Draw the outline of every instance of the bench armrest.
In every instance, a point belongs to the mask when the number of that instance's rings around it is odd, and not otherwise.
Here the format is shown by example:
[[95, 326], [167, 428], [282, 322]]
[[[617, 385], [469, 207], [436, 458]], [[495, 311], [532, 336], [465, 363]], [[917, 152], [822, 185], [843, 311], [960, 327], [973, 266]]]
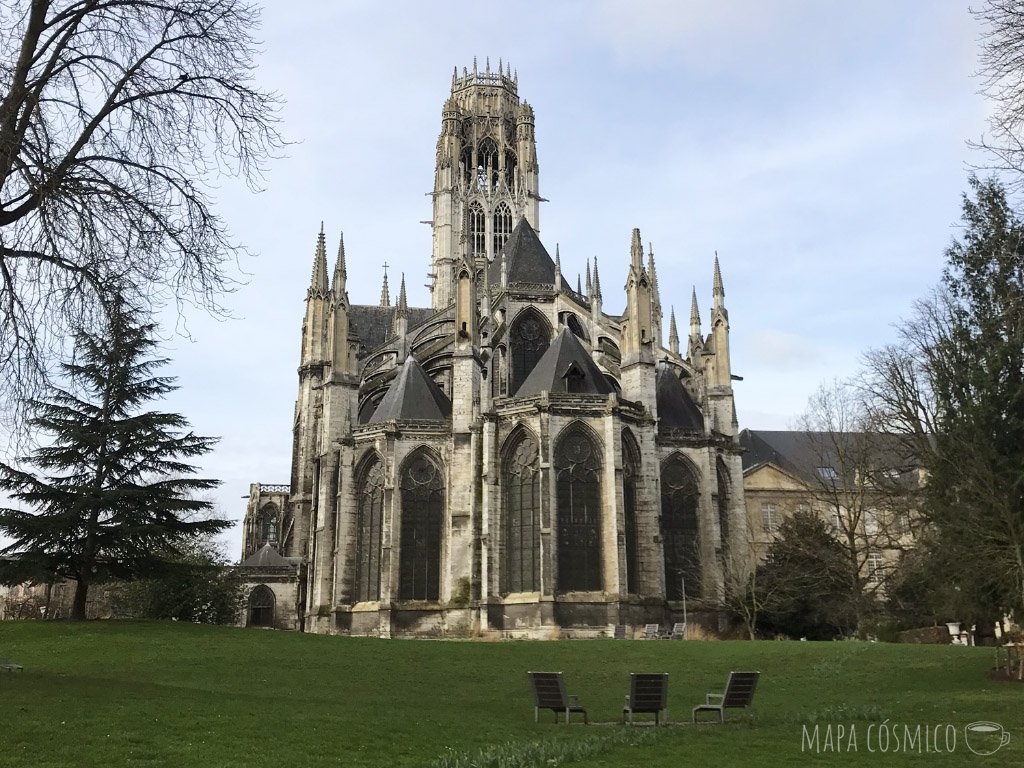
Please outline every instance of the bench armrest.
[[567, 699], [571, 706], [580, 707], [579, 701], [579, 697], [575, 695], [567, 695]]
[[[724, 699], [724, 694], [707, 693], [706, 696], [706, 704], [710, 704], [719, 703]], [[718, 702], [713, 702], [712, 699], [718, 699]]]

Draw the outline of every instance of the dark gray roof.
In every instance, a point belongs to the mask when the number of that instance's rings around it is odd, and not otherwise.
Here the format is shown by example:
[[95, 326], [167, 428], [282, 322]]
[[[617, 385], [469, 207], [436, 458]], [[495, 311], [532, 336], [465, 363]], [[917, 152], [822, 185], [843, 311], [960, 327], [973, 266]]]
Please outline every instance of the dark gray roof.
[[367, 423], [379, 423], [392, 420], [444, 420], [451, 416], [451, 403], [438, 386], [425, 372], [416, 359], [410, 355], [406, 359], [402, 367], [378, 406]]
[[[526, 218], [522, 216], [502, 248], [501, 253], [494, 258], [489, 267], [489, 279], [492, 285], [501, 285], [501, 275], [502, 256], [506, 263], [508, 283], [544, 284], [554, 286], [555, 264]], [[561, 280], [562, 290], [575, 293], [563, 276]]]
[[858, 432], [785, 431], [753, 430], [743, 429], [738, 438], [745, 451], [741, 459], [744, 473], [760, 466], [770, 463], [802, 479], [816, 483], [830, 482], [830, 477], [821, 473], [831, 468], [836, 474], [835, 480], [842, 486], [844, 474], [851, 485], [855, 480], [856, 473], [897, 471], [902, 478], [902, 483], [916, 483], [916, 469], [919, 464], [908, 453], [897, 436], [889, 434]]
[[239, 564], [243, 567], [269, 568], [286, 567], [295, 564], [293, 559], [282, 557], [268, 542], [259, 549]]
[[702, 412], [682, 383], [673, 366], [660, 362], [657, 367], [656, 380], [656, 393], [659, 427], [682, 430], [700, 434], [704, 434], [704, 420]]
[[567, 328], [563, 328], [533, 369], [515, 394], [516, 397], [526, 397], [538, 394], [543, 391], [564, 393], [570, 391], [568, 384], [570, 379], [575, 379], [572, 393], [607, 394], [614, 392], [614, 388], [573, 333]]
[[[382, 344], [390, 337], [392, 323], [395, 313], [395, 307], [382, 307], [378, 305], [351, 305], [349, 309], [350, 333], [358, 337], [367, 351], [373, 350]], [[435, 314], [437, 310], [429, 308], [408, 307], [408, 327], [410, 331], [422, 324]]]

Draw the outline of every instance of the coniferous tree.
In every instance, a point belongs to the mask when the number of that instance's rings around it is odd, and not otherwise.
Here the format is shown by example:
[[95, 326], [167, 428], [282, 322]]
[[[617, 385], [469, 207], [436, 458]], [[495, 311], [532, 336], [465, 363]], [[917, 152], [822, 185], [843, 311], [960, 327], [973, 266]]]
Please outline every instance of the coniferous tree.
[[190, 477], [196, 469], [189, 461], [210, 451], [216, 439], [194, 435], [182, 415], [142, 409], [176, 388], [172, 378], [153, 373], [168, 361], [153, 356], [155, 325], [140, 321], [137, 311], [116, 304], [101, 332], [81, 332], [76, 335], [76, 360], [62, 365], [67, 388], [51, 387], [48, 398], [29, 401], [32, 428], [40, 431], [48, 442], [21, 459], [18, 466], [0, 463], [0, 490], [32, 510], [0, 508], [0, 532], [14, 540], [2, 552], [14, 556], [0, 561], [0, 580], [10, 583], [25, 580], [69, 578], [77, 581], [71, 619], [84, 619], [89, 586], [113, 579], [135, 579], [160, 573], [169, 556], [197, 536], [223, 531], [231, 521], [197, 518], [212, 505], [194, 496], [219, 484], [217, 480]]

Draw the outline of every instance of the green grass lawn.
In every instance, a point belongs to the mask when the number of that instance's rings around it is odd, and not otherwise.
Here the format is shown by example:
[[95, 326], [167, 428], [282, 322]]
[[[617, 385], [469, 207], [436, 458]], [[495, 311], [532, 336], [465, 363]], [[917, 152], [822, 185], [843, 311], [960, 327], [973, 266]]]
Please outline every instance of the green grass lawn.
[[[683, 766], [898, 765], [951, 766], [1024, 764], [1024, 685], [988, 681], [984, 675], [994, 656], [990, 649], [855, 643], [590, 641], [484, 643], [343, 638], [165, 623], [93, 622], [84, 624], [1, 622], [0, 653], [24, 665], [24, 673], [0, 674], [0, 766], [431, 766], [444, 756], [473, 755], [490, 744], [597, 740], [602, 748], [574, 765], [603, 766]], [[762, 676], [752, 713], [735, 716], [725, 725], [682, 725], [642, 731], [640, 743], [619, 743], [622, 725], [554, 725], [549, 712], [535, 725], [526, 670], [564, 670], [569, 686], [598, 722], [618, 722], [630, 671], [670, 672], [669, 718], [688, 723], [691, 709], [709, 691], [720, 690], [731, 669], [760, 669]], [[914, 752], [881, 751], [878, 726], [884, 722], [905, 736], [904, 726], [941, 726], [940, 753], [926, 753], [923, 734]], [[964, 742], [963, 725], [980, 720], [1000, 722], [1011, 734], [1011, 742], [990, 758], [974, 756]], [[826, 749], [825, 728], [844, 725], [842, 751], [802, 751], [803, 730], [819, 726], [819, 743]], [[945, 753], [947, 723], [958, 730], [954, 753]]]

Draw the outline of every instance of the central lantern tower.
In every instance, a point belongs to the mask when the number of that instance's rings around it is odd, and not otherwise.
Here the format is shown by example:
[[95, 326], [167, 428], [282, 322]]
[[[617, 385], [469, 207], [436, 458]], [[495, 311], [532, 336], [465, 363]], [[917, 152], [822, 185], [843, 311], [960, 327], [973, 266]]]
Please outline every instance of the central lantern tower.
[[433, 232], [431, 286], [433, 307], [441, 310], [454, 302], [455, 265], [463, 259], [475, 266], [478, 275], [499, 255], [518, 220], [524, 216], [535, 231], [539, 231], [538, 168], [532, 107], [518, 96], [518, 79], [509, 67], [492, 72], [488, 60], [482, 73], [474, 60], [473, 71], [453, 72], [450, 95], [442, 109], [442, 129], [438, 139], [433, 204]]

